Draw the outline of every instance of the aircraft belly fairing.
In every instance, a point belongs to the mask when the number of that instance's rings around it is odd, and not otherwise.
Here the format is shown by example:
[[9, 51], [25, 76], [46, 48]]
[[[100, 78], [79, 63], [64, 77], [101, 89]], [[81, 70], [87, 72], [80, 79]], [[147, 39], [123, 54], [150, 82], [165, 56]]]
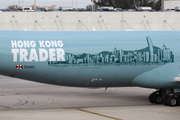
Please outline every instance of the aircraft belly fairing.
[[178, 70], [179, 69], [175, 63], [171, 63], [166, 65], [165, 65], [158, 68], [154, 69], [150, 71], [148, 71], [139, 75], [135, 78], [133, 79], [132, 84], [135, 84], [133, 85], [149, 88], [155, 88], [159, 89], [168, 88], [179, 88], [180, 86], [180, 84], [173, 81], [176, 77], [177, 75], [177, 78], [179, 73]]

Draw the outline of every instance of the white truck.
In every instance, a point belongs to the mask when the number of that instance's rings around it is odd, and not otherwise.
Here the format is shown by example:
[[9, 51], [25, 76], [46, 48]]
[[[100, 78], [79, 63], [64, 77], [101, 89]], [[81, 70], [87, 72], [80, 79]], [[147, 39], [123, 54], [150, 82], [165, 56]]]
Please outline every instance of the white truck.
[[153, 9], [150, 7], [138, 7], [138, 9], [136, 10], [141, 11], [151, 11]]
[[180, 12], [180, 7], [177, 6], [173, 9], [176, 11]]

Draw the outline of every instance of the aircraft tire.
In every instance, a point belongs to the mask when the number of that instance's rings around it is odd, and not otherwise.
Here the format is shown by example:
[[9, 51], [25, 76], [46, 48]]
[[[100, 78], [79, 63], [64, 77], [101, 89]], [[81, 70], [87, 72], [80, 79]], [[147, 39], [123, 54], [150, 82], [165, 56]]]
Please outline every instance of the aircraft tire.
[[177, 106], [178, 102], [177, 104], [178, 101], [176, 100], [178, 99], [173, 96], [170, 96], [167, 100], [168, 107], [169, 106], [174, 107], [172, 106]]
[[154, 92], [150, 94], [149, 97], [149, 101], [150, 103], [154, 103], [153, 98], [156, 93]]
[[162, 102], [162, 95], [160, 94], [155, 94], [153, 97], [153, 102], [157, 104], [161, 104]]
[[167, 100], [169, 97], [169, 95], [166, 95], [163, 99], [162, 103], [167, 106], [168, 105]]
[[178, 99], [177, 97], [178, 105], [179, 107], [180, 105], [180, 96]]

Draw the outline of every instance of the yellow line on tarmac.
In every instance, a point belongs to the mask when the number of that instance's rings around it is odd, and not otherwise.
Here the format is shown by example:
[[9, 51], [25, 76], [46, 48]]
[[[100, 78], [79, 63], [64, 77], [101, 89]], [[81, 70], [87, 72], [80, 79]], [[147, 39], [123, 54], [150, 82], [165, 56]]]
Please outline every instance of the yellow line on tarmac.
[[68, 107], [66, 108], [62, 108], [65, 109], [85, 109], [85, 107]]
[[117, 118], [105, 115], [93, 112], [87, 110], [83, 110], [86, 108], [63, 108], [66, 109], [74, 109], [88, 113], [100, 116], [108, 118], [115, 120], [123, 120], [118, 118]]
[[5, 106], [0, 105], [0, 107], [6, 108], [6, 110], [21, 110], [23, 108], [13, 108]]

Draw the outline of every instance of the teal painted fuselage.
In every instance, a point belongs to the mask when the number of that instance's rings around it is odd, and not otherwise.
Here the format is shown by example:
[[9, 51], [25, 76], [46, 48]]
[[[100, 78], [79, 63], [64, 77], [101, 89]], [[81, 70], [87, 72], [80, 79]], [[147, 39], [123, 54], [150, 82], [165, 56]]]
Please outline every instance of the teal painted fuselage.
[[180, 83], [174, 80], [179, 77], [180, 71], [180, 31], [105, 31], [76, 32], [44, 31], [0, 31], [0, 74], [43, 83], [68, 86], [85, 87], [123, 87], [136, 86], [161, 89], [168, 88], [180, 88]]

